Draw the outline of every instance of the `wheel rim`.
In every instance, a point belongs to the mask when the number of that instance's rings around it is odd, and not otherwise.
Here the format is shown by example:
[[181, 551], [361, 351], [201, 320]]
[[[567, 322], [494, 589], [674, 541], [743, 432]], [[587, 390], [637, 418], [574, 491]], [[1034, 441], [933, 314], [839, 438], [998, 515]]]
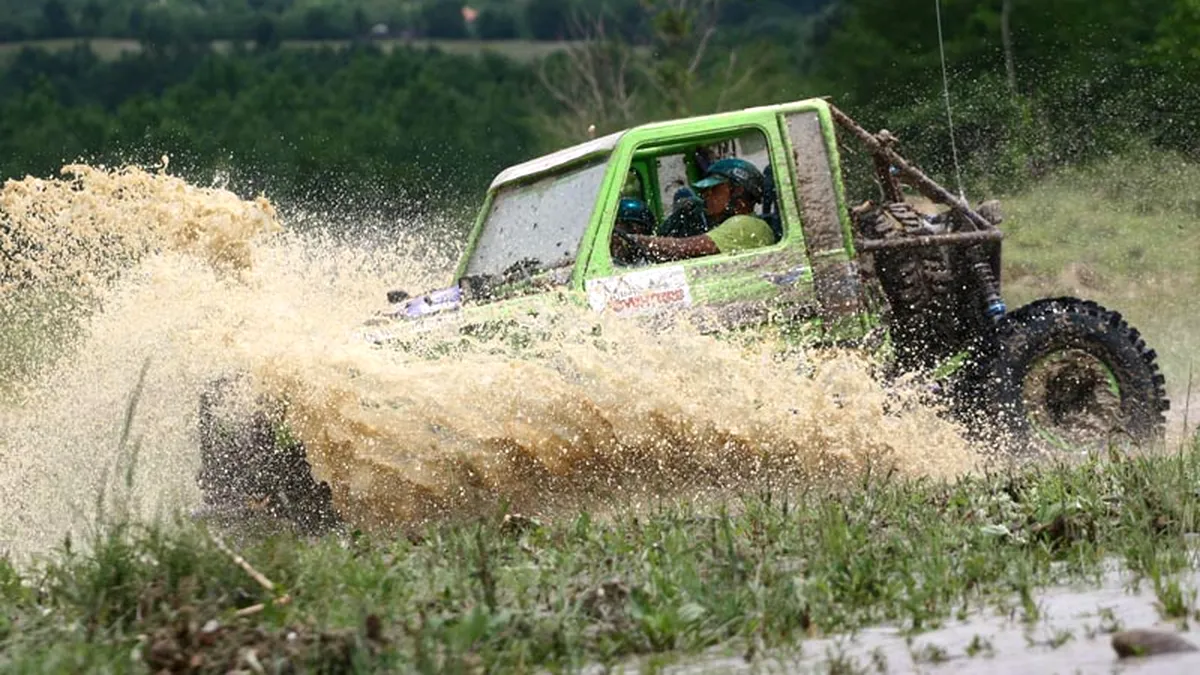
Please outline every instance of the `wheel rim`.
[[1023, 397], [1027, 420], [1038, 437], [1059, 451], [1085, 451], [1107, 443], [1121, 416], [1121, 390], [1115, 374], [1101, 359], [1081, 349], [1069, 349], [1052, 353], [1039, 359], [1032, 364], [1023, 382]]

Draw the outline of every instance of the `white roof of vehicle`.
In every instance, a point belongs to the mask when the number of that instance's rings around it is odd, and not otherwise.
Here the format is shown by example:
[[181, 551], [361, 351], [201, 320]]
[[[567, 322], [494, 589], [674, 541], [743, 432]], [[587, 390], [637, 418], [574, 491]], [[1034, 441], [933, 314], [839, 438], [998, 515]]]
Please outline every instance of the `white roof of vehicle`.
[[[497, 175], [491, 184], [489, 190], [506, 183], [528, 177], [574, 161], [594, 153], [611, 152], [616, 146], [622, 136], [632, 129], [625, 129], [547, 154], [507, 168]], [[666, 126], [684, 121], [708, 118], [718, 118], [728, 115], [765, 110], [779, 110], [821, 99], [804, 99], [784, 103], [760, 105], [737, 110], [672, 120], [662, 120], [646, 123], [634, 128], [649, 129]]]
[[507, 168], [496, 176], [489, 189], [508, 182], [521, 179], [566, 164], [595, 153], [610, 152], [615, 148], [620, 138], [626, 131], [616, 132], [556, 151]]

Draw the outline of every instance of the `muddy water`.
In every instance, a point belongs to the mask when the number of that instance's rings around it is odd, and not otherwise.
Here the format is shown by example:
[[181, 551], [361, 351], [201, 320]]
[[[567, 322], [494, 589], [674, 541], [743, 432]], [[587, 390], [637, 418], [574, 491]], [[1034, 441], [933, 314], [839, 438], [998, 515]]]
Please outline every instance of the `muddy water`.
[[[296, 430], [309, 447], [317, 476], [332, 481], [337, 503], [358, 526], [389, 527], [494, 508], [504, 499], [526, 512], [612, 500], [627, 504], [699, 489], [720, 490], [856, 472], [867, 464], [891, 463], [906, 475], [951, 476], [970, 469], [977, 460], [954, 427], [914, 402], [901, 414], [889, 413], [905, 396], [882, 391], [853, 356], [774, 358], [770, 345], [738, 345], [697, 335], [684, 327], [653, 331], [630, 323], [605, 323], [576, 309], [553, 304], [528, 328], [542, 334], [530, 349], [514, 350], [499, 342], [478, 341], [441, 358], [406, 350], [383, 352], [355, 338], [354, 331], [392, 288], [429, 289], [445, 284], [458, 252], [402, 233], [422, 231], [423, 223], [401, 223], [387, 239], [352, 241], [289, 228], [266, 199], [245, 201], [228, 192], [189, 185], [163, 169], [112, 171], [77, 166], [77, 175], [8, 183], [0, 198], [7, 303], [50, 292], [92, 308], [73, 330], [54, 333], [22, 325], [27, 340], [52, 341], [40, 351], [57, 357], [37, 367], [35, 378], [13, 385], [0, 413], [0, 546], [18, 557], [40, 553], [92, 522], [100, 495], [125, 495], [135, 515], [150, 517], [196, 506], [197, 400], [203, 386], [217, 376], [240, 371], [269, 393], [290, 397]], [[147, 372], [129, 429], [123, 422], [143, 366]], [[135, 454], [133, 490], [126, 491], [117, 477]], [[10, 345], [9, 359], [28, 353]]]
[[[1200, 627], [1193, 621], [1182, 625], [1161, 619], [1152, 585], [1144, 579], [1134, 590], [1130, 577], [1113, 564], [1096, 584], [1050, 588], [1034, 594], [1040, 616], [1027, 623], [1018, 598], [1011, 598], [1007, 607], [973, 611], [964, 619], [948, 620], [943, 627], [910, 636], [890, 625], [870, 628], [854, 634], [806, 640], [790, 650], [768, 653], [749, 663], [742, 655], [715, 650], [704, 657], [683, 661], [658, 671], [686, 675], [707, 675], [711, 673], [824, 673], [835, 672], [948, 673], [1064, 673], [1151, 673], [1178, 674], [1200, 672], [1200, 651], [1119, 659], [1110, 642], [1115, 631], [1151, 628], [1175, 634], [1200, 648]], [[1183, 577], [1185, 588], [1200, 588], [1200, 573]], [[632, 674], [644, 670], [635, 662], [619, 672]]]

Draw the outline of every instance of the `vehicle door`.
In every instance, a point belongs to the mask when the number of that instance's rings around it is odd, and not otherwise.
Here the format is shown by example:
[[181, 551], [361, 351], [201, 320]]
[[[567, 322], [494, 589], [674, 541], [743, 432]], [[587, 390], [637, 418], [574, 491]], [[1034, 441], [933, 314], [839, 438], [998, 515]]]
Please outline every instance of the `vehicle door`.
[[816, 309], [812, 271], [799, 222], [787, 152], [776, 115], [767, 113], [737, 117], [736, 123], [715, 131], [710, 123], [682, 124], [675, 128], [631, 132], [628, 147], [614, 158], [620, 176], [633, 164], [652, 167], [656, 174], [646, 183], [654, 188], [641, 196], [662, 220], [671, 208], [675, 193], [700, 178], [704, 162], [730, 155], [746, 158], [773, 178], [775, 188], [772, 203], [758, 204], [756, 215], [778, 218], [779, 232], [774, 242], [757, 248], [678, 261], [631, 266], [615, 261], [609, 250], [620, 195], [607, 195], [585, 271], [584, 286], [592, 310], [616, 316], [687, 317], [705, 332], [729, 330], [772, 321], [792, 321], [814, 317]]

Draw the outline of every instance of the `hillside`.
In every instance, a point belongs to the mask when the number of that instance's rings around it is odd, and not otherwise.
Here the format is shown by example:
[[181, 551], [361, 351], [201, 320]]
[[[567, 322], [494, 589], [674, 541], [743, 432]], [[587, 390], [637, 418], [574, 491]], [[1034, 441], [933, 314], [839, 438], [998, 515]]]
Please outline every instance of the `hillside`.
[[[348, 39], [374, 35], [378, 37], [512, 39], [556, 40], [571, 37], [577, 16], [603, 14], [624, 36], [646, 35], [650, 29], [640, 0], [321, 0], [302, 2], [287, 0], [81, 0], [0, 0], [0, 42], [79, 37], [154, 39], [242, 39], [269, 34], [282, 39]], [[768, 27], [803, 17], [831, 4], [833, 0], [692, 0], [675, 6], [715, 9], [726, 26]]]

